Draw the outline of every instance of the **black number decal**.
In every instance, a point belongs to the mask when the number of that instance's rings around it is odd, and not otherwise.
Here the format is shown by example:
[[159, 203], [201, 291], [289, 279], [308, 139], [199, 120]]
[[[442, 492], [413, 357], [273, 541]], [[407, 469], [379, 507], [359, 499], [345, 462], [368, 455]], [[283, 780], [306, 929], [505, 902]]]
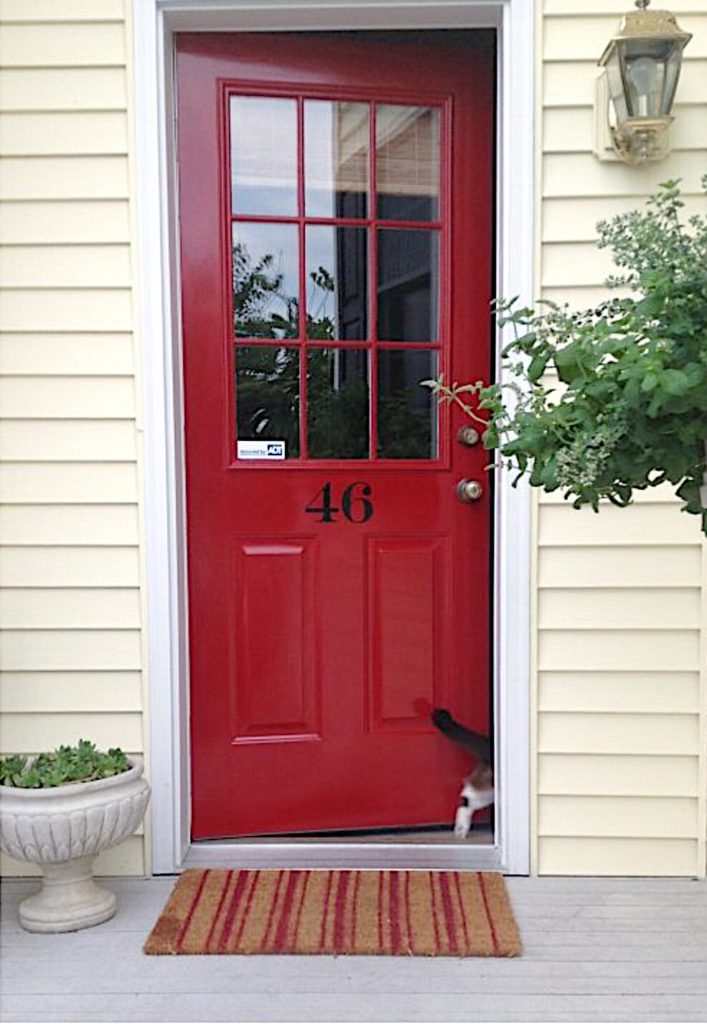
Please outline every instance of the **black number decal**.
[[[311, 514], [321, 514], [320, 522], [329, 523], [335, 521], [335, 515], [339, 512], [339, 508], [331, 505], [331, 483], [327, 482], [312, 500], [312, 503], [305, 508], [305, 512]], [[321, 505], [317, 506], [313, 503], [321, 497]]]
[[[363, 523], [369, 520], [373, 513], [373, 506], [370, 500], [371, 494], [371, 485], [358, 481], [345, 488], [341, 501], [343, 514], [351, 523]], [[356, 494], [356, 488], [360, 488], [360, 494]]]
[[341, 499], [341, 508], [332, 504], [331, 487], [331, 482], [327, 482], [314, 497], [309, 505], [305, 507], [305, 513], [319, 516], [319, 522], [328, 523], [337, 521], [337, 514], [341, 511], [346, 519], [351, 523], [360, 524], [366, 522], [372, 517], [374, 509], [372, 501], [372, 489], [370, 485], [361, 481], [357, 481], [344, 488]]

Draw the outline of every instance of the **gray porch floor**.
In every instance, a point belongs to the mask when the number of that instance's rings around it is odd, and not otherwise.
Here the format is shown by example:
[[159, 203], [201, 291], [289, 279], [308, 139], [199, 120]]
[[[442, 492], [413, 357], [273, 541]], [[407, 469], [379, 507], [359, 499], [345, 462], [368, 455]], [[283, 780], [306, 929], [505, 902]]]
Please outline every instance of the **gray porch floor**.
[[524, 957], [514, 960], [347, 957], [145, 957], [140, 948], [174, 883], [172, 877], [147, 880], [112, 880], [107, 883], [120, 897], [116, 918], [97, 928], [59, 936], [26, 934], [16, 923], [17, 901], [35, 888], [31, 882], [7, 882], [3, 887], [0, 1021], [396, 1021], [707, 1021], [707, 884], [703, 881], [614, 879], [508, 879], [508, 886], [524, 944]]

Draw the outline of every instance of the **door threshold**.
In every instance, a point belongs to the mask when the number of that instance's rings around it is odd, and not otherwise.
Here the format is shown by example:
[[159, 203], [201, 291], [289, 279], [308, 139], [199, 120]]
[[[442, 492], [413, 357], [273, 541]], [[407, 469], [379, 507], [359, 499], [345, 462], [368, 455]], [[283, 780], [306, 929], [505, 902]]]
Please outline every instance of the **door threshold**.
[[368, 839], [288, 839], [204, 840], [190, 843], [181, 868], [306, 869], [351, 869], [502, 870], [501, 849], [495, 844], [470, 840], [453, 840], [447, 843], [420, 841], [411, 842], [387, 837], [372, 841]]

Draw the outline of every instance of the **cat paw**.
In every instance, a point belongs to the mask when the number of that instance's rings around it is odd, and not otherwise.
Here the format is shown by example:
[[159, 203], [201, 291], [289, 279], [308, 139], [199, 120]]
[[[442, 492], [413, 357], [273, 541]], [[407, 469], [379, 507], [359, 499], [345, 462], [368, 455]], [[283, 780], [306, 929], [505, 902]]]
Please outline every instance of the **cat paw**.
[[471, 816], [469, 813], [467, 808], [459, 808], [455, 820], [454, 834], [456, 838], [463, 839], [467, 838], [471, 825]]

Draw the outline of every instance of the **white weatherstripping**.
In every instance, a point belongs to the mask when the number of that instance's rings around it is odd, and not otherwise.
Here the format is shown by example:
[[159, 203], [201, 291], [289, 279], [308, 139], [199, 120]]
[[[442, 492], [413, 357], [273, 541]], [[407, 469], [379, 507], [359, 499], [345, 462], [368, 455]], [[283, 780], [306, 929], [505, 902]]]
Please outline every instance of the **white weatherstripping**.
[[218, 31], [497, 28], [499, 41], [498, 138], [497, 294], [533, 299], [534, 207], [534, 5], [526, 0], [362, 0], [355, 4], [333, 0], [133, 0], [138, 237], [141, 294], [139, 317], [143, 360], [145, 483], [145, 522], [153, 848], [153, 872], [170, 873], [188, 865], [326, 866], [451, 868], [499, 868], [511, 874], [526, 874], [530, 864], [530, 797], [529, 774], [530, 708], [531, 515], [528, 488], [512, 489], [506, 473], [496, 487], [495, 662], [497, 833], [496, 846], [376, 843], [227, 842], [190, 844], [189, 795], [187, 609], [180, 332], [173, 91], [173, 38], [176, 31]]

